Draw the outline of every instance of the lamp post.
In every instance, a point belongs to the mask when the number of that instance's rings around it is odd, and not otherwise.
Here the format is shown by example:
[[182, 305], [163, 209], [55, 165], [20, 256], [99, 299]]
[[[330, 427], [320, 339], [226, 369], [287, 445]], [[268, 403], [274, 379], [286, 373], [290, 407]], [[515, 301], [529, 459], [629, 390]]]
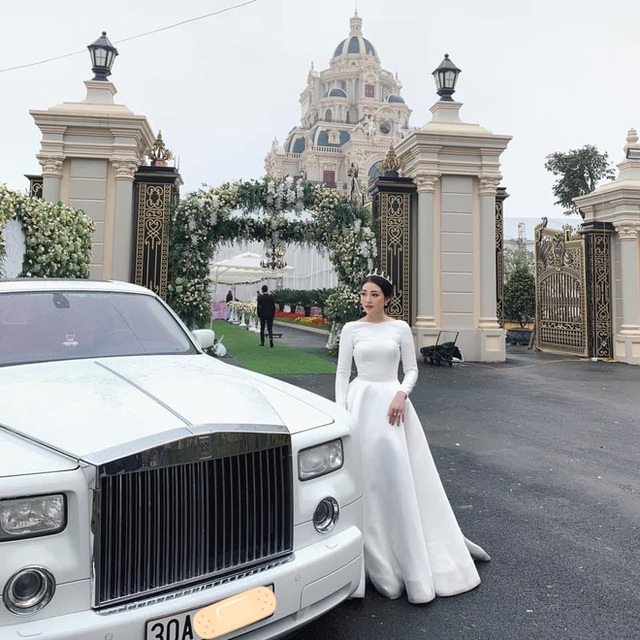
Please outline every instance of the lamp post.
[[92, 64], [92, 70], [94, 74], [93, 81], [107, 81], [107, 77], [111, 74], [111, 69], [114, 63], [115, 58], [118, 54], [117, 50], [108, 39], [104, 30], [101, 37], [87, 47], [90, 53]]
[[456, 82], [461, 71], [449, 58], [449, 54], [445, 54], [443, 61], [440, 64], [432, 73], [437, 87], [437, 94], [441, 96], [440, 101], [453, 101], [452, 95], [455, 91]]

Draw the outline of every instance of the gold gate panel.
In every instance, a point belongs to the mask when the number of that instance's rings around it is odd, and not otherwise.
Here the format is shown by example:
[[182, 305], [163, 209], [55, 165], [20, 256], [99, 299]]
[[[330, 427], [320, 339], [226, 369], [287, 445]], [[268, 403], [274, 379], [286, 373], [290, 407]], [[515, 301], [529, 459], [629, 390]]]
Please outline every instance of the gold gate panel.
[[585, 256], [585, 245], [583, 237], [572, 235], [572, 229], [555, 230], [546, 228], [547, 219], [543, 217], [543, 222], [535, 228], [536, 298], [536, 346], [543, 351], [569, 353], [588, 356], [588, 325]]
[[379, 194], [380, 200], [380, 239], [381, 243], [380, 260], [381, 267], [385, 273], [389, 274], [394, 284], [394, 292], [386, 312], [391, 316], [410, 322], [409, 311], [410, 255], [410, 245], [409, 220], [411, 197], [409, 193], [383, 193]]
[[495, 237], [495, 255], [496, 277], [496, 316], [501, 327], [504, 327], [504, 227], [504, 200], [510, 195], [506, 193], [506, 187], [498, 187], [495, 203], [495, 223], [494, 227]]
[[589, 351], [590, 356], [600, 358], [613, 358], [613, 312], [611, 264], [611, 238], [614, 231], [613, 224], [606, 222], [590, 222], [584, 224], [580, 232], [585, 241], [587, 279], [586, 283], [588, 303]]
[[162, 297], [166, 295], [168, 280], [169, 222], [170, 209], [175, 197], [175, 188], [173, 184], [167, 183], [162, 184], [141, 181], [136, 184], [137, 189], [136, 198], [136, 237], [134, 282], [150, 289]]

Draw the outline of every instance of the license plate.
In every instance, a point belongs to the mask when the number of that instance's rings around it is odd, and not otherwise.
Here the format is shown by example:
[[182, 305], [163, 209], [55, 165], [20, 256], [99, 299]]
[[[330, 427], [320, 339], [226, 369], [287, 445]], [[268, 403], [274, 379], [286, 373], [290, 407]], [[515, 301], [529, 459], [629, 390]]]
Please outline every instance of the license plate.
[[193, 628], [193, 624], [192, 619], [199, 609], [195, 609], [191, 611], [177, 614], [173, 616], [148, 621], [146, 627], [146, 640], [204, 640], [201, 636], [197, 634]]
[[265, 587], [259, 587], [241, 593], [210, 605], [158, 619], [151, 620], [146, 623], [146, 640], [209, 640], [242, 628], [272, 615], [275, 610], [276, 600], [272, 589]]

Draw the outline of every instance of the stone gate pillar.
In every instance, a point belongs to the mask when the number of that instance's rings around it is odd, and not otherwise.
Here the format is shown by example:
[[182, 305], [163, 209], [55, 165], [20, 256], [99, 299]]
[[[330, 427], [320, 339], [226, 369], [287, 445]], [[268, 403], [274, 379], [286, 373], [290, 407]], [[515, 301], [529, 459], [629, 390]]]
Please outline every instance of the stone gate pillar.
[[640, 365], [640, 251], [639, 247], [640, 235], [640, 220], [632, 222], [622, 222], [615, 225], [619, 240], [620, 251], [621, 295], [622, 301], [620, 330], [616, 336], [616, 355], [627, 362]]
[[416, 232], [416, 258], [413, 263], [416, 276], [420, 274], [419, 278], [414, 276], [414, 301], [415, 315], [414, 326], [420, 329], [436, 329], [436, 319], [435, 298], [425, 292], [430, 289], [435, 291], [439, 277], [436, 277], [436, 266], [433, 259], [435, 250], [436, 196], [437, 187], [440, 176], [434, 172], [419, 172], [414, 179], [417, 186], [417, 208], [415, 216]]
[[146, 152], [153, 144], [155, 138], [145, 117], [136, 115], [124, 105], [114, 103], [115, 87], [109, 80], [93, 80], [85, 82], [86, 96], [82, 102], [63, 102], [46, 110], [31, 110], [31, 115], [42, 133], [41, 148], [37, 156], [43, 168], [43, 199], [53, 202], [61, 201], [72, 207], [83, 210], [93, 219], [95, 226], [92, 242], [90, 272], [92, 278], [131, 280], [133, 259], [133, 178], [138, 167], [146, 163]]
[[[590, 341], [594, 346], [593, 357], [601, 357], [598, 353], [604, 353], [605, 345], [612, 344], [613, 356], [617, 361], [640, 366], [640, 150], [639, 137], [635, 129], [629, 129], [624, 147], [625, 157], [618, 165], [618, 175], [614, 181], [605, 183], [590, 193], [573, 200], [584, 214], [583, 232], [586, 236], [586, 245], [592, 256], [587, 265], [592, 264], [592, 276], [587, 278], [590, 298], [589, 305], [596, 304], [590, 315], [593, 319], [594, 326], [590, 328]], [[610, 295], [606, 295], [606, 285], [610, 286]], [[607, 325], [607, 310], [610, 319]]]
[[467, 360], [494, 362], [505, 360], [505, 335], [498, 322], [496, 270], [496, 195], [501, 176], [499, 157], [512, 137], [494, 134], [478, 125], [463, 122], [458, 115], [462, 104], [443, 98], [431, 108], [432, 120], [416, 131], [410, 132], [398, 145], [396, 152], [402, 166], [402, 175], [412, 178], [417, 183], [418, 199], [416, 216], [417, 234], [416, 258], [412, 265], [416, 296], [415, 304], [416, 314], [412, 324], [418, 348], [434, 343], [439, 331], [458, 332], [458, 342]]
[[370, 190], [372, 201], [373, 225], [378, 241], [378, 252], [381, 269], [390, 277], [394, 287], [394, 292], [386, 312], [391, 316], [411, 322], [412, 314], [413, 284], [411, 270], [413, 225], [412, 220], [413, 200], [416, 187], [411, 179], [398, 177], [398, 165], [392, 145], [388, 154], [381, 166], [385, 173], [384, 177], [379, 177]]
[[134, 177], [140, 165], [137, 161], [124, 158], [122, 159], [113, 159], [111, 163], [114, 169], [115, 189], [115, 203], [113, 219], [113, 251], [112, 278], [125, 281], [132, 281], [133, 257], [132, 253], [133, 239], [133, 219], [132, 210]]

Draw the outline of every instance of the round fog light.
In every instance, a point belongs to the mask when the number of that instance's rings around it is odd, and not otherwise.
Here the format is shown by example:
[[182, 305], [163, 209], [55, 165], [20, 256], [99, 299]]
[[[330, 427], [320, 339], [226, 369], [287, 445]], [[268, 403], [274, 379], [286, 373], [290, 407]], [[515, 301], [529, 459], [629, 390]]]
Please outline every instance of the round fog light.
[[5, 586], [3, 593], [3, 601], [8, 610], [17, 615], [30, 615], [42, 609], [49, 603], [55, 592], [55, 581], [53, 577], [47, 570], [37, 567], [28, 567], [20, 570], [11, 577]]
[[315, 510], [313, 516], [313, 524], [318, 532], [325, 533], [334, 528], [339, 516], [339, 506], [336, 500], [330, 496], [320, 501]]

